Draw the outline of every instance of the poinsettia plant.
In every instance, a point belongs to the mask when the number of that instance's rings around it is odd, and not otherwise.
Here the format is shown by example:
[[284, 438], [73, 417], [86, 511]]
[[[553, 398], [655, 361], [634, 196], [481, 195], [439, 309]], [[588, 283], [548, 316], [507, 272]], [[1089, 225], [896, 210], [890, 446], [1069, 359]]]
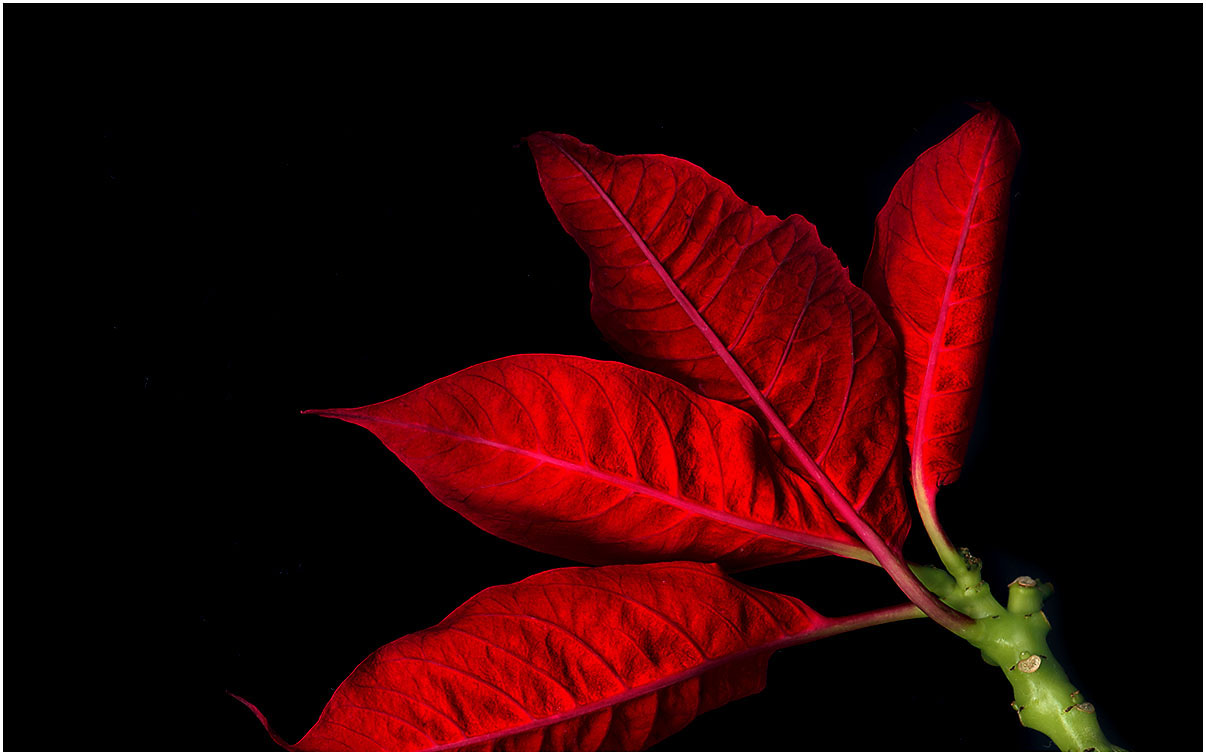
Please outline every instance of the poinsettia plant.
[[[1003, 606], [980, 578], [980, 562], [948, 539], [935, 512], [939, 490], [960, 474], [981, 388], [1000, 277], [1012, 177], [1020, 148], [1013, 126], [996, 108], [983, 104], [975, 116], [912, 163], [880, 212], [861, 289], [805, 218], [768, 216], [691, 162], [661, 155], [611, 155], [565, 134], [539, 133], [527, 138], [545, 196], [562, 225], [590, 258], [591, 315], [607, 340], [634, 365], [552, 354], [518, 355], [478, 364], [387, 401], [363, 407], [313, 411], [370, 429], [443, 503], [486, 531], [515, 543], [591, 565], [557, 569], [478, 593], [435, 627], [397, 639], [373, 653], [338, 688], [310, 732], [293, 745], [279, 737], [250, 703], [276, 744], [291, 750], [620, 750], [645, 748], [683, 728], [699, 714], [760, 690], [773, 651], [870, 626], [926, 616], [973, 645], [1007, 676], [1022, 725], [1044, 732], [1063, 750], [1110, 750], [1091, 705], [1067, 678], [1045, 641], [1050, 626], [1041, 609], [1050, 587], [1023, 575], [1011, 583]], [[797, 598], [745, 586], [734, 575], [746, 569], [834, 554], [881, 566], [909, 601], [844, 617], [825, 617]], [[907, 562], [900, 549], [910, 527], [911, 498], [943, 568]]]

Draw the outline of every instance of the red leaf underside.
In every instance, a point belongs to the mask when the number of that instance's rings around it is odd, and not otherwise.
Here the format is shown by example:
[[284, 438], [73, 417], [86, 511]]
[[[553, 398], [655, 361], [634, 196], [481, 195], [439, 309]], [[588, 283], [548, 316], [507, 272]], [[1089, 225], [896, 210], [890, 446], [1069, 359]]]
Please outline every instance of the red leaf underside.
[[628, 365], [557, 355], [517, 355], [477, 365], [388, 401], [356, 409], [318, 411], [362, 426], [376, 434], [418, 477], [435, 497], [490, 533], [531, 548], [587, 563], [645, 562], [671, 560], [716, 561], [733, 570], [833, 553], [866, 559], [866, 552], [835, 520], [813, 490], [772, 452], [762, 428], [743, 410], [699, 396], [675, 381]]
[[1009, 190], [1020, 147], [1012, 124], [989, 105], [942, 142], [921, 155], [899, 180], [876, 220], [875, 239], [864, 283], [898, 336], [903, 348], [904, 400], [912, 478], [921, 505], [930, 505], [938, 487], [954, 481], [961, 470], [981, 389], [1001, 272], [1009, 202]]
[[642, 364], [706, 395], [751, 411], [768, 430], [773, 448], [819, 492], [832, 487], [894, 546], [902, 542], [910, 523], [901, 490], [902, 475], [897, 368], [894, 337], [869, 298], [849, 281], [847, 272], [805, 219], [795, 214], [782, 221], [740, 200], [727, 185], [686, 161], [660, 155], [613, 156], [565, 135], [542, 133], [528, 137], [542, 187], [559, 221], [591, 259], [592, 316], [610, 343]]
[[403, 637], [375, 651], [341, 684], [311, 730], [291, 750], [633, 750], [648, 747], [684, 727], [699, 714], [763, 689], [768, 658], [773, 651], [865, 625], [917, 615], [911, 606], [879, 612], [875, 619], [834, 620], [820, 616], [796, 599], [743, 586], [712, 565], [673, 563], [551, 570], [511, 585], [489, 588], [469, 600], [435, 627]]

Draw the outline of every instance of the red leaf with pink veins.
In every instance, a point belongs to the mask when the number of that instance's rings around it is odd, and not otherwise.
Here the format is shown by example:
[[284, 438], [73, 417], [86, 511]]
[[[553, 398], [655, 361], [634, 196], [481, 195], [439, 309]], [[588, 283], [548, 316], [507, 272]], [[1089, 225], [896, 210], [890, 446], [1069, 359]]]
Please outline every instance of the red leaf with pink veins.
[[921, 506], [931, 507], [938, 487], [954, 481], [961, 470], [980, 393], [1000, 278], [1009, 203], [1009, 190], [1020, 147], [1012, 124], [990, 104], [939, 144], [922, 154], [899, 180], [877, 218], [875, 237], [864, 284], [902, 342], [905, 408], [913, 484]]
[[870, 560], [868, 552], [838, 524], [815, 493], [772, 452], [761, 428], [748, 414], [732, 406], [699, 396], [675, 381], [628, 365], [567, 356], [522, 354], [474, 366], [391, 400], [360, 408], [314, 412], [358, 424], [373, 432], [414, 472], [434, 496], [486, 531], [534, 549], [593, 564], [675, 560], [718, 561], [731, 569], [741, 569], [832, 553]]
[[700, 714], [763, 689], [768, 659], [773, 651], [861, 627], [919, 616], [911, 604], [841, 619], [824, 618], [794, 598], [744, 586], [726, 577], [713, 565], [670, 563], [552, 570], [510, 585], [490, 588], [473, 597], [435, 627], [396, 640], [374, 652], [341, 684], [311, 730], [293, 747], [273, 733], [276, 743], [293, 750], [395, 751], [400, 750], [634, 750], [648, 747], [681, 729]]
[[689, 162], [661, 155], [613, 156], [565, 135], [539, 133], [528, 138], [545, 195], [560, 221], [591, 259], [592, 316], [610, 343], [649, 368], [680, 381], [706, 395], [748, 409], [767, 427], [774, 449], [820, 491], [833, 487], [892, 544], [900, 544], [910, 522], [902, 491], [898, 370], [894, 337], [869, 297], [854, 285], [832, 251], [821, 243], [813, 225], [797, 214], [780, 221], [741, 200], [728, 186]]

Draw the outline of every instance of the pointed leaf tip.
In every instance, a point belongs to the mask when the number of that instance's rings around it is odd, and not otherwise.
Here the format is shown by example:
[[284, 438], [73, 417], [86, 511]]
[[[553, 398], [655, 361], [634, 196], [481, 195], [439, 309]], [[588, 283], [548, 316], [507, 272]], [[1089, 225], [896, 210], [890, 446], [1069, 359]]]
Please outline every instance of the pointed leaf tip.
[[307, 409], [299, 411], [301, 415], [314, 415], [328, 418], [347, 419], [348, 410], [340, 409]]
[[256, 717], [274, 743], [288, 751], [294, 751], [294, 746], [285, 741], [271, 726], [262, 712], [256, 706], [240, 696], [226, 690], [226, 694], [247, 707]]

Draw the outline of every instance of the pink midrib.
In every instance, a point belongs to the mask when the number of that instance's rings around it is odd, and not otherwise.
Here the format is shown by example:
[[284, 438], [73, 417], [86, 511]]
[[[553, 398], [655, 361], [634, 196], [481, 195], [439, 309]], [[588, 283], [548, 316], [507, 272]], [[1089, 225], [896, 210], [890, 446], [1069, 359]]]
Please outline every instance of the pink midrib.
[[491, 440], [421, 423], [408, 422], [338, 410], [320, 410], [311, 413], [334, 418], [383, 424], [441, 435], [462, 441], [482, 445], [531, 458], [550, 465], [596, 479], [626, 490], [647, 496], [702, 517], [719, 521], [753, 533], [805, 546], [818, 548], [855, 558], [862, 549], [849, 544], [811, 536], [797, 531], [765, 524], [714, 509], [617, 475], [538, 452]]
[[973, 184], [961, 230], [948, 272], [944, 291], [938, 314], [919, 397], [911, 462], [911, 475], [919, 504], [933, 510], [936, 487], [924, 478], [924, 458], [926, 442], [926, 419], [929, 401], [933, 393], [933, 381], [944, 335], [944, 329], [950, 306], [950, 299], [968, 237], [971, 229], [971, 223], [980, 187], [996, 135], [1001, 125], [1000, 120], [994, 126], [987, 139]]
[[646, 684], [626, 689], [612, 696], [567, 711], [498, 731], [446, 743], [423, 751], [441, 751], [465, 747], [545, 728], [602, 710], [613, 708], [628, 701], [642, 697], [683, 682], [721, 666], [736, 663], [761, 654], [767, 654], [786, 647], [806, 643], [867, 626], [909, 618], [915, 615], [915, 607], [907, 605], [879, 610], [837, 619], [815, 616], [816, 625], [803, 632], [784, 636], [774, 641], [706, 661], [698, 665]]

